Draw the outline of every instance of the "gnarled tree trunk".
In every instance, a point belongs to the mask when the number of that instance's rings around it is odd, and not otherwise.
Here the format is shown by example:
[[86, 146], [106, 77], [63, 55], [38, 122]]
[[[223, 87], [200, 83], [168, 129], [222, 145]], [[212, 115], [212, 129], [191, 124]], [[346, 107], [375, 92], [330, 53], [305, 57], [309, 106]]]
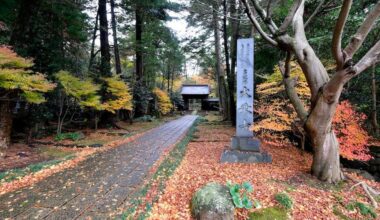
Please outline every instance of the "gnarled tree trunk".
[[1, 101], [0, 104], [0, 158], [4, 157], [5, 156], [5, 152], [8, 148], [10, 144], [10, 141], [12, 126], [13, 121], [12, 116], [12, 112], [11, 105], [10, 101]]
[[310, 140], [313, 147], [313, 162], [311, 171], [313, 175], [324, 181], [334, 183], [338, 182], [344, 178], [340, 168], [339, 151], [339, 144], [335, 134], [332, 128], [332, 122], [344, 83], [336, 84], [333, 91], [323, 86], [330, 80], [325, 68], [304, 37], [304, 40], [300, 39], [296, 42], [292, 44], [292, 49], [299, 64], [304, 72], [311, 91], [311, 107], [308, 117], [305, 112], [299, 112], [303, 106], [298, 106], [301, 100], [292, 100], [294, 97], [295, 88], [286, 86], [286, 91], [291, 100], [293, 105], [296, 109], [299, 116], [304, 122], [304, 128]]

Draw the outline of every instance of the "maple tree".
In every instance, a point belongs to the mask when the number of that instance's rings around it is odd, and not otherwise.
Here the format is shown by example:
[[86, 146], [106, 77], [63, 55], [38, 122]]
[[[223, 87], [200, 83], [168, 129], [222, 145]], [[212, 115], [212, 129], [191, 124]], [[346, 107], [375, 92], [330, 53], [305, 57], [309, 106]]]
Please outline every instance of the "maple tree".
[[152, 90], [157, 100], [157, 108], [159, 113], [163, 115], [167, 114], [168, 113], [172, 110], [173, 106], [173, 105], [168, 94], [162, 90], [158, 88], [156, 88]]
[[102, 106], [100, 101], [101, 97], [98, 93], [100, 89], [99, 85], [93, 83], [91, 79], [84, 79], [82, 80], [74, 76], [70, 73], [66, 71], [60, 71], [54, 75], [58, 80], [61, 89], [59, 97], [59, 108], [57, 130], [57, 134], [60, 134], [62, 132], [62, 128], [65, 119], [70, 109], [76, 106], [77, 104], [81, 107], [88, 107], [93, 108], [97, 110], [101, 110]]
[[0, 118], [0, 157], [3, 155], [2, 151], [7, 148], [10, 142], [10, 138], [12, 126], [12, 102], [18, 100], [21, 98], [30, 103], [39, 104], [45, 101], [43, 94], [52, 90], [56, 85], [47, 81], [44, 75], [39, 73], [35, 73], [29, 69], [34, 65], [32, 60], [23, 58], [18, 55], [8, 47], [4, 46], [0, 46], [0, 111], [2, 115]]
[[[305, 0], [298, 0], [294, 1], [281, 25], [277, 25], [278, 20], [273, 19], [275, 15], [271, 3], [276, 4], [270, 1], [265, 11], [258, 0], [240, 0], [244, 6], [246, 14], [252, 24], [263, 39], [271, 45], [286, 53], [285, 62], [281, 69], [287, 94], [299, 117], [306, 133], [310, 139], [314, 152], [314, 158], [311, 168], [312, 174], [321, 180], [331, 183], [337, 183], [345, 178], [340, 166], [339, 153], [339, 142], [332, 127], [332, 123], [344, 86], [353, 78], [379, 62], [380, 41], [376, 39], [371, 47], [358, 59], [354, 56], [365, 43], [367, 36], [375, 26], [377, 19], [380, 15], [380, 2], [374, 3], [372, 7], [367, 7], [368, 12], [355, 33], [347, 38], [351, 38], [344, 49], [342, 43], [343, 34], [353, 1], [349, 0], [344, 0], [337, 18], [332, 36], [331, 49], [335, 64], [335, 68], [330, 75], [327, 70], [328, 66], [324, 65], [310, 44], [306, 34], [306, 27], [309, 22], [304, 22]], [[310, 100], [310, 107], [307, 111], [303, 103], [295, 91], [296, 80], [290, 76], [291, 69], [289, 64], [293, 57], [300, 65], [305, 76], [311, 95]], [[253, 13], [253, 7], [257, 13]]]
[[[275, 66], [273, 74], [269, 75], [265, 81], [257, 86], [258, 101], [256, 112], [260, 117], [251, 129], [265, 138], [271, 138], [275, 137], [280, 141], [290, 141], [286, 134], [295, 134], [294, 127], [297, 126], [299, 121], [294, 107], [288, 102], [284, 84], [279, 66]], [[355, 107], [347, 100], [343, 100], [337, 107], [336, 114], [333, 120], [333, 128], [340, 143], [340, 155], [346, 159], [353, 160], [353, 159], [366, 161], [371, 159], [368, 147], [369, 136], [367, 132], [363, 127], [366, 118], [365, 114], [356, 111]], [[307, 103], [310, 98], [310, 90], [307, 85], [306, 79], [303, 74], [300, 66], [295, 62], [290, 63], [292, 69], [291, 73], [291, 77], [298, 79], [295, 87], [297, 94], [303, 102]]]
[[130, 90], [127, 84], [121, 79], [119, 75], [114, 75], [111, 77], [107, 77], [102, 79], [107, 83], [107, 87], [106, 91], [110, 94], [107, 100], [102, 104], [102, 109], [114, 113], [118, 110], [132, 110], [133, 106], [132, 97]]

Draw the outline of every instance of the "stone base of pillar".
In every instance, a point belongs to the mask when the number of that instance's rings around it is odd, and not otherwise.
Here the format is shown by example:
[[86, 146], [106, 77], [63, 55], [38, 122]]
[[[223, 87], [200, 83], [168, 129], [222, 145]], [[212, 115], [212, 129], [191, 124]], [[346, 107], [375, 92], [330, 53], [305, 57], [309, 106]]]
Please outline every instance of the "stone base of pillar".
[[221, 158], [221, 162], [228, 163], [271, 163], [272, 159], [271, 155], [265, 152], [254, 152], [250, 151], [232, 150], [225, 150], [222, 154]]
[[248, 151], [252, 151], [259, 152], [260, 150], [260, 140], [251, 136], [252, 137], [245, 137], [237, 136], [233, 136], [231, 140], [231, 149], [235, 150]]
[[225, 150], [222, 154], [221, 158], [221, 162], [238, 163], [268, 163], [272, 162], [272, 157], [268, 153], [260, 151], [260, 140], [251, 136], [249, 137], [233, 136], [231, 140], [231, 150]]

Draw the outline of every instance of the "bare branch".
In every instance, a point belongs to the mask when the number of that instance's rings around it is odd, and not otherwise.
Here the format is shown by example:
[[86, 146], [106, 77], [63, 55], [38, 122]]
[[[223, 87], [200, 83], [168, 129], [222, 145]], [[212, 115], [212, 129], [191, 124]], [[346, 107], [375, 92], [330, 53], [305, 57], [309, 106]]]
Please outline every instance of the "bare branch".
[[352, 38], [349, 44], [344, 50], [345, 56], [346, 54], [346, 59], [352, 59], [352, 58], [355, 53], [361, 46], [366, 37], [373, 27], [373, 26], [376, 22], [377, 19], [380, 15], [380, 2], [378, 2], [375, 6], [373, 10], [367, 15], [364, 21], [360, 27]]
[[295, 109], [298, 116], [301, 120], [303, 124], [306, 121], [307, 117], [307, 112], [302, 101], [299, 97], [298, 95], [295, 87], [297, 80], [296, 78], [291, 78], [290, 76], [291, 68], [291, 64], [290, 64], [292, 56], [290, 52], [287, 52], [287, 54], [285, 62], [280, 62], [279, 67], [281, 73], [282, 73], [284, 81], [285, 89], [285, 90], [290, 101]]
[[290, 77], [291, 67], [290, 63], [292, 56], [290, 52], [287, 52], [285, 62], [280, 62], [279, 67], [280, 71], [282, 74], [284, 78], [286, 78]]
[[366, 54], [364, 57], [362, 57], [360, 61], [354, 66], [355, 74], [356, 75], [360, 74], [362, 72], [368, 68], [380, 62], [380, 39]]
[[296, 13], [299, 7], [303, 1], [304, 0], [296, 0], [293, 5], [289, 13], [282, 24], [279, 29], [279, 32], [282, 33], [286, 32], [286, 31], [291, 23], [292, 23], [294, 16]]
[[251, 0], [255, 9], [258, 13], [260, 17], [264, 22], [272, 34], [274, 34], [278, 29], [277, 25], [273, 22], [273, 21], [268, 15], [265, 10], [261, 7], [257, 0]]
[[314, 18], [321, 10], [321, 9], [325, 2], [325, 0], [321, 0], [321, 1], [317, 7], [314, 11], [310, 16], [307, 21], [306, 20], [304, 27], [305, 25], [305, 29], [307, 27]]
[[292, 24], [294, 33], [295, 33], [295, 38], [300, 40], [301, 41], [306, 42], [308, 41], [305, 34], [304, 21], [303, 23], [304, 6], [305, 0], [302, 0], [300, 4], [295, 12], [293, 16]]
[[352, 4], [352, 0], [344, 0], [334, 31], [333, 35], [332, 46], [332, 52], [337, 64], [337, 70], [341, 70], [343, 68], [344, 64], [344, 60], [343, 53], [341, 47], [341, 42], [343, 30], [345, 26], [349, 13]]
[[274, 46], [278, 46], [278, 43], [268, 36], [268, 34], [264, 32], [260, 25], [256, 19], [253, 15], [253, 13], [247, 0], [239, 0], [244, 4], [246, 13], [248, 16], [250, 20], [254, 26], [263, 38], [268, 41], [268, 42]]

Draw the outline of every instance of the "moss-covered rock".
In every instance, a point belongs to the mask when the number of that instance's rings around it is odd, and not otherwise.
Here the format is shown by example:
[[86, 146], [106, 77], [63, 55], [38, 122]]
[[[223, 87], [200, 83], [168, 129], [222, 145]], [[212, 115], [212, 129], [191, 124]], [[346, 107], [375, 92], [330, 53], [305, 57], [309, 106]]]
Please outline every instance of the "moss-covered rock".
[[285, 209], [278, 207], [270, 207], [268, 208], [264, 208], [260, 210], [249, 214], [249, 219], [252, 220], [287, 220], [288, 218], [287, 212]]
[[195, 218], [201, 220], [230, 220], [234, 219], [234, 205], [231, 196], [227, 187], [223, 185], [216, 183], [209, 183], [204, 186], [195, 193], [192, 199], [192, 212]]

